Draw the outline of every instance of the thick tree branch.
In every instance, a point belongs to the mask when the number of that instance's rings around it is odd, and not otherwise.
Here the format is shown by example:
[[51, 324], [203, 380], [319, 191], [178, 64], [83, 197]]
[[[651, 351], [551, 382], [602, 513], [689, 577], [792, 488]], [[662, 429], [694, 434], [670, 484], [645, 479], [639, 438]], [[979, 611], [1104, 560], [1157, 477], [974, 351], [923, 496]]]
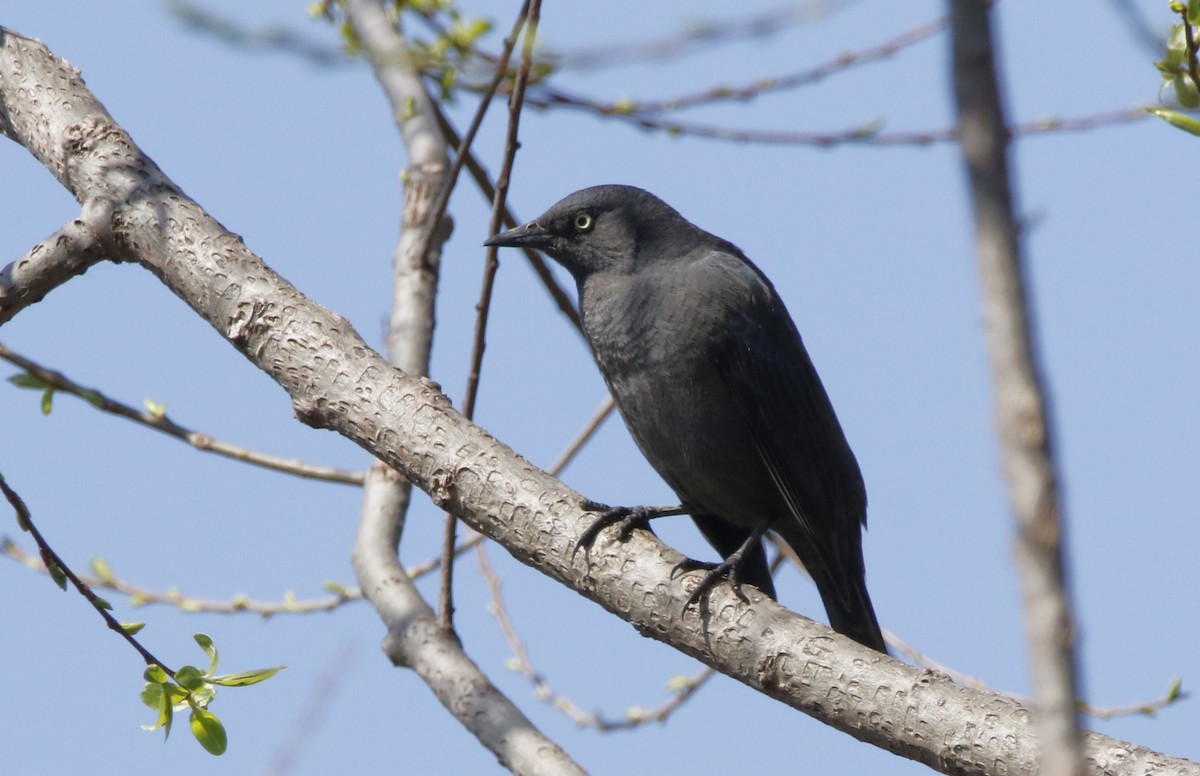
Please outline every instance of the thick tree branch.
[[[504, 546], [516, 558], [567, 585], [632, 624], [639, 632], [665, 642], [734, 678], [859, 739], [951, 774], [1034, 774], [1038, 750], [1026, 708], [1001, 694], [956, 686], [944, 674], [918, 670], [867, 649], [760, 596], [743, 604], [723, 585], [714, 590], [701, 614], [683, 606], [700, 573], [672, 574], [682, 557], [642, 530], [621, 544], [602, 533], [587, 562], [572, 551], [579, 534], [593, 521], [580, 496], [462, 417], [432, 382], [393, 369], [363, 342], [346, 320], [308, 300], [168, 180], [78, 83], [62, 85], [56, 78], [19, 87], [9, 75], [65, 68], [40, 45], [5, 34], [0, 44], [0, 105], [31, 112], [55, 112], [55, 121], [91, 127], [76, 143], [59, 136], [56, 153], [63, 157], [88, 156], [102, 161], [72, 159], [72, 166], [85, 171], [64, 181], [75, 192], [105, 191], [111, 180], [125, 182], [112, 192], [114, 239], [290, 395], [297, 417], [312, 426], [337, 431], [382, 459], [475, 529]], [[1091, 772], [1099, 774], [1200, 774], [1199, 764], [1091, 733], [1085, 739]], [[66, 88], [72, 92], [41, 103], [28, 97]]]
[[1034, 346], [1007, 160], [1008, 137], [1001, 102], [987, 0], [950, 0], [955, 94], [959, 115], [959, 139], [967, 170], [976, 226], [976, 241], [984, 298], [985, 325], [995, 384], [996, 419], [1005, 474], [1017, 526], [1016, 559], [1022, 589], [1036, 707], [1035, 726], [1042, 747], [1041, 774], [1069, 776], [1083, 773], [1083, 753], [1076, 702], [1079, 697], [1074, 656], [1076, 634], [1065, 580], [1063, 538], [1050, 424]]

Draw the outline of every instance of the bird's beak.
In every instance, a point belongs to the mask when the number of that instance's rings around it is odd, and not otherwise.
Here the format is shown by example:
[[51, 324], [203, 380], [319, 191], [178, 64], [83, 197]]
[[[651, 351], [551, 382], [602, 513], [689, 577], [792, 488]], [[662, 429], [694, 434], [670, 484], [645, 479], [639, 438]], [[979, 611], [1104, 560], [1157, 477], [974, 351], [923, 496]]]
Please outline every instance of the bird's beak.
[[536, 221], [496, 234], [484, 242], [483, 246], [514, 247], [525, 247], [537, 249], [543, 249], [549, 246], [551, 241], [551, 234]]

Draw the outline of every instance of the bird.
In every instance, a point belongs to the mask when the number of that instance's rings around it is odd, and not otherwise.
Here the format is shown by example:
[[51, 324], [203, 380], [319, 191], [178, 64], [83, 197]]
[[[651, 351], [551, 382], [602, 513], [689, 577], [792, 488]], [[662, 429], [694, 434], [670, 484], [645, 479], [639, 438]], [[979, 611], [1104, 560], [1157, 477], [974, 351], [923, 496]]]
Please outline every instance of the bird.
[[743, 582], [777, 599], [762, 539], [769, 529], [777, 533], [795, 552], [816, 585], [833, 629], [865, 646], [888, 654], [866, 585], [862, 543], [868, 501], [861, 471], [790, 313], [768, 277], [734, 244], [699, 228], [655, 195], [634, 186], [601, 184], [568, 195], [535, 220], [487, 239], [484, 246], [537, 248], [567, 269], [576, 281], [583, 332], [618, 410], [642, 454], [681, 500], [678, 507], [605, 508], [579, 541], [589, 546], [602, 528], [618, 523], [621, 539], [654, 517], [687, 513], [723, 560], [720, 564], [684, 563], [710, 569], [688, 604], [725, 579], [744, 601]]

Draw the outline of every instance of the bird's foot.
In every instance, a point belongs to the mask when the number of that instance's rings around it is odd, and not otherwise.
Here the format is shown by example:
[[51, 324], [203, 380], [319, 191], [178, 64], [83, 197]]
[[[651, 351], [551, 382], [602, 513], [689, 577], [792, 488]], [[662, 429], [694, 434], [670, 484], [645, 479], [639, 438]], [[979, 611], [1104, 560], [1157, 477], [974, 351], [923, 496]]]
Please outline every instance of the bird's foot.
[[749, 603], [749, 599], [742, 589], [742, 583], [737, 573], [742, 558], [735, 556], [731, 557], [720, 563], [711, 563], [699, 561], [692, 559], [686, 559], [677, 564], [673, 570], [672, 575], [695, 570], [708, 570], [686, 602], [685, 608], [697, 605], [719, 582], [727, 580], [736, 596], [744, 603]]
[[762, 536], [768, 531], [766, 522], [756, 525], [741, 546], [718, 564], [704, 563], [688, 559], [675, 566], [675, 570], [709, 569], [688, 599], [685, 608], [695, 605], [710, 592], [712, 588], [722, 580], [727, 580], [736, 596], [744, 603], [750, 603], [742, 588], [742, 584], [739, 574], [740, 568], [752, 549], [759, 546]]
[[610, 526], [617, 525], [617, 538], [621, 541], [627, 540], [635, 528], [647, 528], [649, 521], [660, 517], [684, 514], [683, 506], [661, 507], [613, 507], [589, 501], [585, 505], [585, 509], [600, 513], [593, 522], [581, 535], [576, 544], [572, 554], [572, 560], [581, 548], [586, 556], [600, 532]]

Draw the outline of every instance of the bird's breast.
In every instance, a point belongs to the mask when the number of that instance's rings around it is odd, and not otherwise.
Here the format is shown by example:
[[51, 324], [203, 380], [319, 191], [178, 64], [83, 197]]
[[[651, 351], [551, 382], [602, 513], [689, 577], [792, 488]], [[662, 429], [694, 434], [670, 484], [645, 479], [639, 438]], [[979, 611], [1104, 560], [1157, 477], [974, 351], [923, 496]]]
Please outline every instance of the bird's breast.
[[671, 289], [659, 286], [652, 295], [639, 294], [636, 288], [617, 289], [623, 293], [585, 300], [584, 328], [596, 360], [623, 419], [642, 453], [685, 503], [724, 515], [736, 523], [746, 510], [745, 520], [762, 519], [758, 509], [752, 514], [730, 498], [748, 488], [769, 486], [743, 419], [735, 407], [714, 361], [712, 346], [719, 334], [704, 305], [671, 293]]

